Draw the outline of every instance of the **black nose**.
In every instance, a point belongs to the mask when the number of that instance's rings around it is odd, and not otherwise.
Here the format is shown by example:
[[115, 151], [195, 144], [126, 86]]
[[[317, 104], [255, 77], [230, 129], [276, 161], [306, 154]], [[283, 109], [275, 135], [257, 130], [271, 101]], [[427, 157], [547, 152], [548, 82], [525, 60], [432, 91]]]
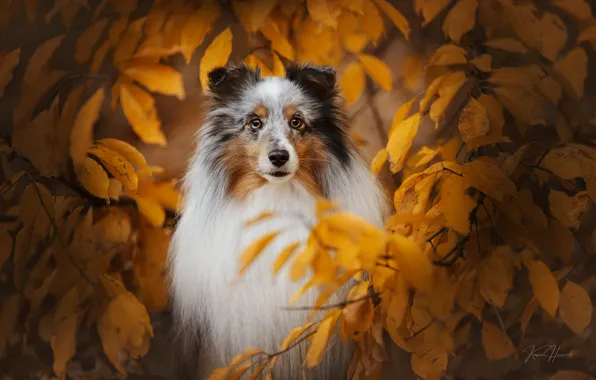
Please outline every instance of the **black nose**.
[[275, 150], [274, 150], [269, 153], [268, 157], [270, 161], [274, 166], [279, 167], [283, 166], [289, 159], [289, 153], [287, 150], [277, 149]]

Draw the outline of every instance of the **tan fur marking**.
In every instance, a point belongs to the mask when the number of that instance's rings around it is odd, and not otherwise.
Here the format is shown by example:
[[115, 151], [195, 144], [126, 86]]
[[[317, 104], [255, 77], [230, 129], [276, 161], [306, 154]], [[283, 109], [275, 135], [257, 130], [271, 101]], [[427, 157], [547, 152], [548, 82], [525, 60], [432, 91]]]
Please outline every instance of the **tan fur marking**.
[[267, 108], [263, 105], [260, 105], [256, 107], [253, 112], [258, 116], [263, 119], [266, 119], [268, 116], [268, 112]]
[[258, 150], [247, 146], [245, 142], [233, 139], [229, 142], [224, 154], [223, 161], [226, 167], [228, 175], [228, 195], [233, 198], [243, 199], [253, 191], [266, 183], [266, 180], [257, 174], [256, 169], [256, 164], [258, 156]]
[[296, 177], [314, 197], [323, 197], [323, 190], [320, 183], [318, 183], [319, 176], [318, 173], [322, 168], [325, 158], [323, 143], [319, 138], [311, 135], [306, 137], [300, 138], [294, 141], [294, 146], [299, 159], [299, 168]]
[[288, 105], [285, 109], [284, 112], [286, 120], [289, 121], [293, 116], [296, 113], [297, 109], [296, 107], [292, 105]]

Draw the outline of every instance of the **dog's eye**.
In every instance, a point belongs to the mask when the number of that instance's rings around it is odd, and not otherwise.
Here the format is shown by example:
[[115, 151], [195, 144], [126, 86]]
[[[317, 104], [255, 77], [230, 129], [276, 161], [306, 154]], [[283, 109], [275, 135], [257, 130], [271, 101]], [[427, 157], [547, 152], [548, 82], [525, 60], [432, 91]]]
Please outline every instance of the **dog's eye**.
[[262, 121], [258, 118], [254, 118], [250, 120], [249, 125], [250, 129], [253, 131], [255, 131], [261, 128], [262, 126]]
[[290, 126], [295, 129], [299, 130], [303, 129], [304, 125], [304, 123], [302, 119], [296, 116], [290, 120]]

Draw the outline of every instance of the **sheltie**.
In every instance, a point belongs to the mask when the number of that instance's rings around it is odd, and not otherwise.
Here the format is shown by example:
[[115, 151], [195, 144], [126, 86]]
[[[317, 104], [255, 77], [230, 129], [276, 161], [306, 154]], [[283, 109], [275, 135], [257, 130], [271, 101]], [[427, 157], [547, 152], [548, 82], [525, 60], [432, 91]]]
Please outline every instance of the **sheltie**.
[[[385, 193], [357, 152], [346, 131], [346, 118], [342, 110], [342, 101], [337, 89], [335, 70], [313, 65], [288, 65], [285, 77], [260, 77], [260, 73], [244, 65], [237, 66], [213, 69], [209, 74], [208, 109], [206, 121], [198, 131], [196, 151], [190, 161], [183, 183], [184, 205], [171, 243], [169, 269], [179, 358], [181, 365], [179, 378], [204, 379], [216, 368], [227, 366], [233, 357], [249, 347], [257, 347], [268, 353], [276, 352], [291, 329], [304, 323], [308, 311], [288, 310], [290, 298], [304, 283], [289, 280], [287, 265], [274, 277], [272, 264], [282, 249], [294, 242], [305, 242], [311, 226], [315, 224], [315, 202], [320, 197], [338, 201], [341, 209], [360, 215], [380, 228], [387, 213]], [[305, 371], [307, 379], [324, 380], [345, 379], [353, 348], [334, 337], [317, 368]], [[302, 377], [307, 344], [303, 344], [280, 356], [273, 373], [274, 379], [298, 379]], [[277, 230], [282, 231], [242, 276], [238, 278], [238, 257], [250, 243], [268, 233]], [[276, 216], [246, 228], [245, 222], [269, 210]], [[318, 295], [314, 289], [302, 296], [298, 305], [313, 305]], [[338, 295], [328, 303], [339, 302], [342, 295]]]

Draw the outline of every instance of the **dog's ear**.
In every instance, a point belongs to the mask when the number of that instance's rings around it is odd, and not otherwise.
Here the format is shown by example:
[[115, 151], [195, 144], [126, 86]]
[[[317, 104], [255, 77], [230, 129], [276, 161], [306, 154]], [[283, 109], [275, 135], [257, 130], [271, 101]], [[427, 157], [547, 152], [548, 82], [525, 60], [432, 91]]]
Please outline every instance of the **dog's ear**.
[[218, 67], [212, 70], [208, 74], [208, 78], [209, 92], [216, 98], [224, 100], [239, 94], [244, 87], [248, 85], [254, 84], [260, 80], [260, 70], [255, 71], [246, 65], [242, 64], [228, 68], [222, 67]]
[[301, 66], [290, 64], [286, 69], [286, 78], [300, 85], [305, 90], [320, 100], [327, 100], [333, 97], [337, 94], [336, 87], [336, 73], [333, 68], [326, 66], [305, 65]]

